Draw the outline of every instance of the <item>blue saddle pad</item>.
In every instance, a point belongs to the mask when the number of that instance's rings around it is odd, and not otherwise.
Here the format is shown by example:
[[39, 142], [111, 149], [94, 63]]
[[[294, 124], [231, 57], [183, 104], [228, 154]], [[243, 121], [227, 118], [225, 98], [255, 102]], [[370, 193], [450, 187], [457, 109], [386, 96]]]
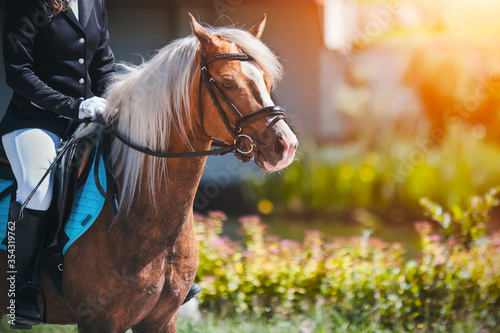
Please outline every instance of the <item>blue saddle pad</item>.
[[[95, 160], [86, 181], [83, 185], [78, 188], [76, 194], [72, 212], [68, 221], [65, 227], [65, 232], [69, 239], [63, 249], [63, 256], [68, 249], [81, 235], [85, 233], [96, 220], [104, 205], [106, 199], [99, 193], [95, 181], [94, 176]], [[7, 231], [8, 215], [10, 206], [11, 196], [8, 195], [0, 200], [0, 241], [4, 239]], [[103, 161], [101, 156], [98, 173], [100, 183], [106, 192], [106, 174]], [[13, 182], [8, 180], [0, 179], [0, 192], [8, 188]], [[6, 250], [6, 246], [0, 243], [0, 250]]]

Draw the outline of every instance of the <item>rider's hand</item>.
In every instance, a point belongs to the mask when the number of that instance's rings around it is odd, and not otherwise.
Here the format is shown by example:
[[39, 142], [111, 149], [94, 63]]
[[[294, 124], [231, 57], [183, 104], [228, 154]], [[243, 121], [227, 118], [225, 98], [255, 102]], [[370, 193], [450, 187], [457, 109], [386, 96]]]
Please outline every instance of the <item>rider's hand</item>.
[[106, 99], [99, 97], [95, 96], [88, 99], [84, 100], [81, 104], [79, 108], [79, 119], [89, 119], [92, 121], [96, 120], [98, 114], [102, 114], [106, 107], [107, 103]]

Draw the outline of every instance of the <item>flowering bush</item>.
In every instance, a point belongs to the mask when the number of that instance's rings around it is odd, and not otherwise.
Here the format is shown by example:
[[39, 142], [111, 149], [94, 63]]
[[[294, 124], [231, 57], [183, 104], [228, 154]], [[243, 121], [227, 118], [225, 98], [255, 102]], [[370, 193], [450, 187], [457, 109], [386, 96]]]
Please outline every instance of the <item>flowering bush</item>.
[[265, 226], [256, 215], [241, 219], [242, 242], [235, 242], [220, 235], [225, 214], [211, 213], [207, 216], [196, 216], [196, 228], [200, 242], [200, 262], [197, 281], [205, 290], [200, 296], [202, 306], [223, 314], [244, 313], [259, 316], [283, 316], [304, 313], [319, 307], [332, 311], [352, 321], [373, 321], [388, 329], [401, 326], [410, 331], [417, 327], [439, 325], [453, 326], [455, 318], [471, 318], [488, 329], [496, 327], [500, 322], [500, 232], [489, 236], [483, 232], [471, 231], [483, 221], [489, 209], [497, 204], [495, 197], [497, 190], [492, 190], [484, 196], [472, 198], [469, 206], [461, 210], [453, 209], [454, 228], [443, 222], [444, 211], [428, 200], [422, 201], [430, 217], [443, 225], [436, 229], [436, 224], [426, 221], [416, 223], [415, 227], [421, 239], [422, 251], [416, 258], [407, 261], [403, 256], [405, 246], [368, 237], [368, 233], [361, 237], [343, 238], [328, 237], [316, 231], [307, 232], [303, 242], [286, 240], [265, 234]]

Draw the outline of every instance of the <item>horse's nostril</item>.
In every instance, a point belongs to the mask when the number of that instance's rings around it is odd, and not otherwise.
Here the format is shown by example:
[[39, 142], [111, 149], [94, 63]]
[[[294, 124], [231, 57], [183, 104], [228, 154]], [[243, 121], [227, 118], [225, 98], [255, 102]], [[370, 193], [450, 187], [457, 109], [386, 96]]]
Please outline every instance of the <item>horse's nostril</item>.
[[281, 156], [283, 155], [286, 145], [286, 144], [282, 137], [277, 137], [274, 144], [274, 151], [276, 155]]

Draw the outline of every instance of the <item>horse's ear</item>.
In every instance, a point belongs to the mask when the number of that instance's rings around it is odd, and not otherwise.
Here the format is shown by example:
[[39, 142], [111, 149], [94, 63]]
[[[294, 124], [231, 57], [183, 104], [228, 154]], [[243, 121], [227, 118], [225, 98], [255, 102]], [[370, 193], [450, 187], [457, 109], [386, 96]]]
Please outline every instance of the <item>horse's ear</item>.
[[258, 39], [260, 39], [263, 33], [265, 27], [267, 16], [268, 15], [264, 13], [263, 17], [259, 23], [248, 29], [248, 33], [249, 32]]
[[190, 18], [191, 27], [194, 34], [197, 37], [201, 44], [203, 48], [206, 48], [211, 45], [214, 45], [214, 37], [200, 24], [199, 24], [191, 13], [188, 13]]

